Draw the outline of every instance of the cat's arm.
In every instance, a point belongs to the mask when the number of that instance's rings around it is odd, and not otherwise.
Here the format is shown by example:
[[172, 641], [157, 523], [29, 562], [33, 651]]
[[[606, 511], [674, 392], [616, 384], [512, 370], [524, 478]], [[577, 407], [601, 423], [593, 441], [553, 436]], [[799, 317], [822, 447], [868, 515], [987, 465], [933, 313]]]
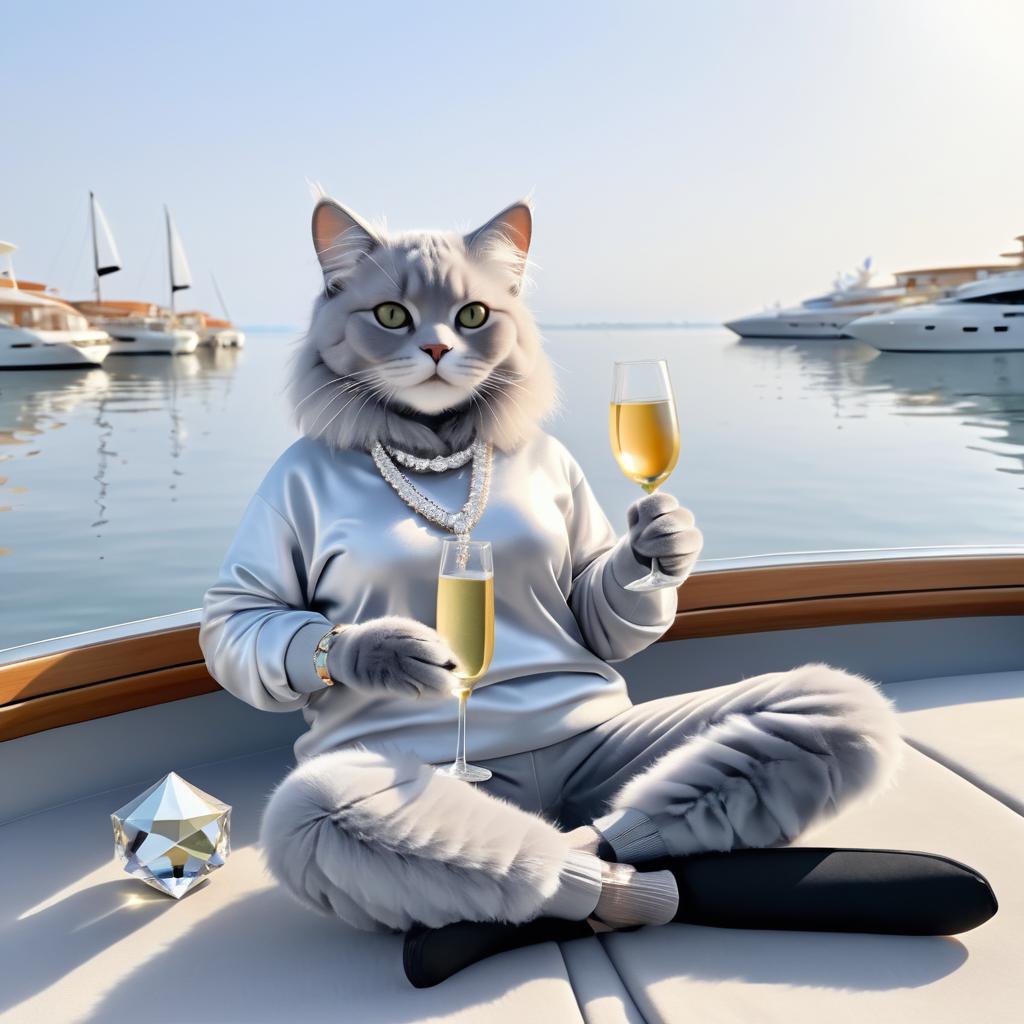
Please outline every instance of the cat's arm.
[[693, 525], [692, 515], [667, 494], [645, 496], [632, 504], [627, 513], [628, 531], [619, 538], [574, 459], [570, 464], [571, 506], [566, 515], [574, 577], [568, 601], [588, 647], [606, 661], [620, 661], [640, 652], [662, 636], [674, 620], [677, 604], [675, 587], [649, 592], [626, 591], [625, 585], [648, 574], [652, 554], [666, 571], [685, 579], [693, 568], [702, 544], [701, 534]]
[[[199, 641], [210, 673], [227, 691], [261, 710], [290, 711], [305, 707], [312, 695], [328, 686], [315, 672], [313, 655], [317, 642], [334, 624], [319, 613], [308, 608], [307, 587], [308, 552], [304, 551], [292, 523], [258, 493], [247, 507], [215, 583], [205, 594]], [[454, 683], [452, 653], [432, 628], [405, 617], [389, 616], [358, 623], [339, 635], [331, 645], [327, 668], [334, 683], [368, 691], [414, 697], [428, 692], [448, 696]]]
[[205, 593], [199, 637], [208, 670], [224, 689], [261, 710], [288, 711], [306, 706], [312, 694], [325, 686], [316, 673], [311, 657], [318, 639], [334, 625], [320, 613], [308, 609], [306, 595], [306, 560], [293, 526], [258, 493], [248, 503], [214, 585]]

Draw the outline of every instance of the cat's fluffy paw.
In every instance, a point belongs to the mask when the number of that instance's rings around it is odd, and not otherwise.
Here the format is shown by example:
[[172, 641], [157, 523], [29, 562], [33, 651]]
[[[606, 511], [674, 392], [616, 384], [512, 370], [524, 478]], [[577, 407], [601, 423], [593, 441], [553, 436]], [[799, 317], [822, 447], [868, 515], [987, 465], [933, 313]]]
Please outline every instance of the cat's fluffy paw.
[[456, 663], [452, 651], [433, 628], [407, 617], [389, 616], [374, 619], [356, 625], [342, 633], [331, 646], [327, 663], [328, 672], [333, 679], [357, 689], [414, 697], [429, 694], [450, 696], [458, 681], [452, 672]]
[[654, 557], [662, 571], [673, 576], [685, 576], [692, 567], [703, 545], [703, 538], [700, 530], [695, 527], [693, 513], [679, 505], [674, 497], [665, 493], [655, 493], [644, 497], [633, 503], [628, 510], [629, 541], [636, 559], [647, 566]]

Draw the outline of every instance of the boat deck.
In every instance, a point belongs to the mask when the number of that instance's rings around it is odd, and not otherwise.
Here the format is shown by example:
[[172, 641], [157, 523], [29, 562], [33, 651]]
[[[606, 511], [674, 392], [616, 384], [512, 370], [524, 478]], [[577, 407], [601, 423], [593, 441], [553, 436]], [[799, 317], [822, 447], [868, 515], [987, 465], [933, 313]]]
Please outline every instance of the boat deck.
[[292, 902], [265, 873], [256, 844], [261, 805], [293, 761], [289, 746], [182, 770], [189, 780], [232, 805], [233, 851], [225, 867], [177, 904], [125, 876], [113, 860], [109, 814], [141, 789], [139, 782], [24, 817], [0, 827], [3, 982], [0, 986], [0, 1018], [12, 1021], [256, 1022], [290, 1020], [399, 1024], [417, 1021], [583, 1021], [587, 1024], [731, 1021], [817, 1022], [927, 1020], [932, 1024], [977, 1019], [991, 1024], [1020, 1019], [1024, 995], [1018, 948], [1024, 919], [1024, 744], [1024, 671], [896, 683], [885, 688], [900, 708], [909, 749], [896, 785], [876, 800], [806, 838], [807, 843], [907, 848], [941, 853], [974, 865], [988, 877], [1000, 901], [1000, 912], [985, 926], [954, 939], [739, 931], [678, 925], [527, 948], [481, 962], [432, 990], [414, 991], [402, 975], [400, 937], [353, 932]]

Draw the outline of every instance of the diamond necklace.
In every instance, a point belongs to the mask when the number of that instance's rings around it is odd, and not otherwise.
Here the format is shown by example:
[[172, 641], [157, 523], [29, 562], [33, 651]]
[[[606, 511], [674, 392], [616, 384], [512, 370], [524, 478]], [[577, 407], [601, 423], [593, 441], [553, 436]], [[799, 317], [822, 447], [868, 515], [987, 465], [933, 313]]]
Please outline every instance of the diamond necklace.
[[[381, 442], [375, 441], [369, 450], [374, 462], [383, 478], [406, 504], [421, 516], [466, 540], [481, 517], [487, 502], [490, 482], [493, 451], [490, 444], [477, 440], [469, 448], [451, 455], [424, 459], [393, 449], [386, 449]], [[472, 467], [468, 499], [459, 511], [451, 512], [421, 492], [397, 467], [396, 460], [413, 469], [439, 472], [463, 466], [472, 459]]]

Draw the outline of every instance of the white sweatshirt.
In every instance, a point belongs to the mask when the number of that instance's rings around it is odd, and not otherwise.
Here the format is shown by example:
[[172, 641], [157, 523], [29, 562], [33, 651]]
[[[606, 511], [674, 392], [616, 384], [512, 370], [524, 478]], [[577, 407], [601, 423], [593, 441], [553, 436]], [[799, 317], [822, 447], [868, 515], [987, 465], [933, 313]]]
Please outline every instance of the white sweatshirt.
[[[200, 640], [209, 671], [223, 687], [255, 707], [275, 711], [302, 709], [310, 728], [294, 745], [298, 761], [352, 743], [399, 746], [434, 764], [450, 760], [455, 748], [457, 699], [444, 696], [403, 697], [373, 694], [344, 685], [325, 686], [315, 673], [312, 659], [316, 642], [333, 624], [363, 622], [382, 615], [403, 615], [433, 626], [441, 542], [452, 535], [414, 513], [381, 477], [367, 452], [333, 449], [319, 441], [303, 437], [280, 456], [247, 507], [216, 582], [205, 595]], [[623, 585], [648, 571], [634, 558], [625, 536], [619, 541], [577, 463], [560, 442], [540, 431], [509, 455], [495, 450], [489, 500], [472, 538], [492, 542], [495, 579], [495, 638], [493, 662], [469, 701], [469, 758], [485, 759], [548, 746], [606, 721], [630, 705], [623, 678], [608, 664], [642, 651], [668, 628], [677, 607], [674, 588], [644, 594], [625, 591]], [[444, 473], [409, 474], [420, 489], [448, 509], [459, 509], [467, 498], [470, 466]]]

